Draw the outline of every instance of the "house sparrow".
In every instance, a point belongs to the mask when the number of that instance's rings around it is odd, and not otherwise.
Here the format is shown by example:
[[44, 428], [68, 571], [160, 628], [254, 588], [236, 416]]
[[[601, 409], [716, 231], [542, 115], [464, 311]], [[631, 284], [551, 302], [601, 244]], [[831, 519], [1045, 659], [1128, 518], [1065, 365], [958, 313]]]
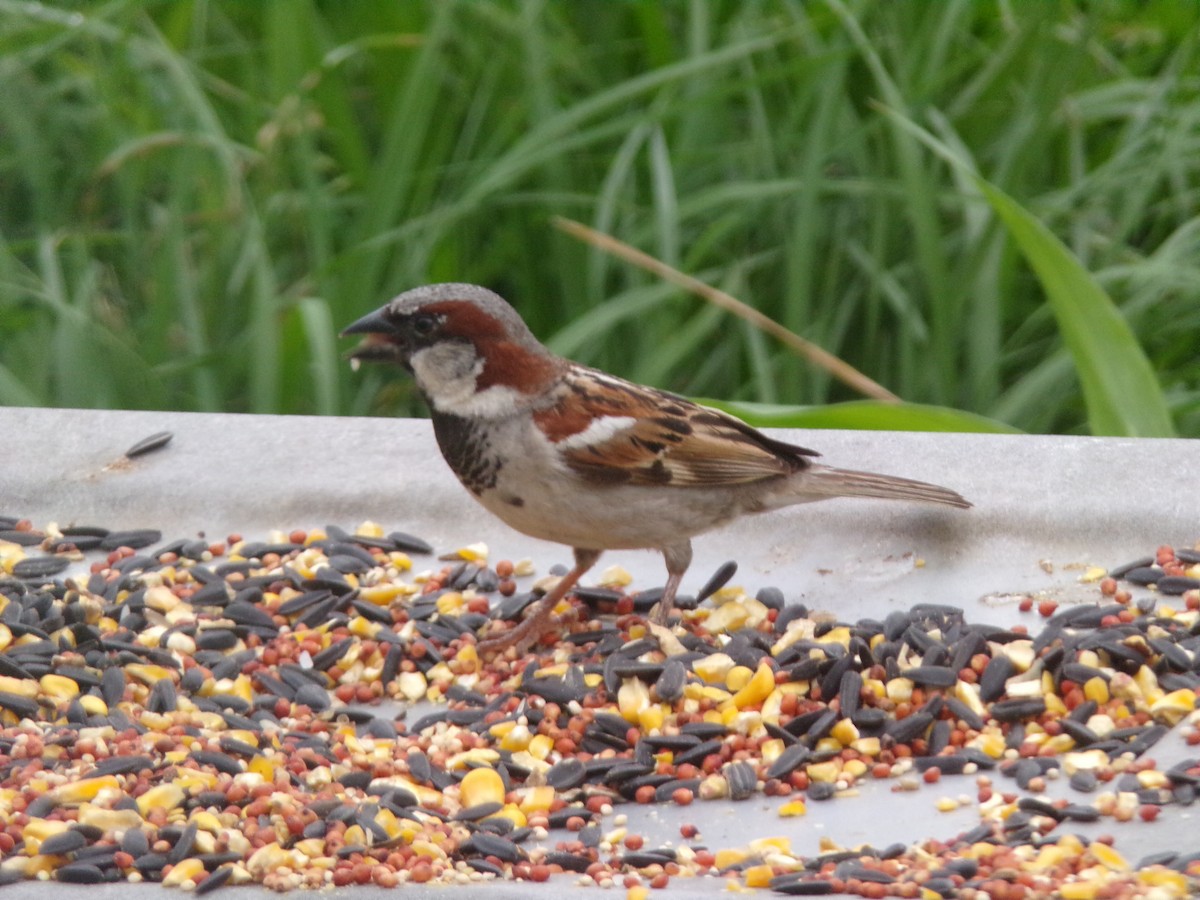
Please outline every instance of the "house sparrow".
[[664, 625], [692, 556], [691, 538], [745, 515], [835, 497], [870, 497], [923, 501], [965, 508], [972, 505], [952, 490], [917, 481], [826, 466], [812, 461], [816, 452], [772, 438], [731, 416], [666, 392], [636, 384], [551, 354], [534, 336], [515, 310], [497, 294], [476, 285], [448, 283], [411, 289], [346, 328], [342, 335], [365, 334], [365, 339], [349, 354], [353, 364], [366, 360], [395, 362], [411, 372], [429, 407], [436, 438], [446, 462], [477, 501], [512, 527], [534, 537], [572, 546], [576, 563], [521, 624], [481, 643], [484, 652], [516, 646], [521, 652], [553, 627], [552, 610], [606, 549], [655, 549], [663, 554], [669, 579], [651, 618]]

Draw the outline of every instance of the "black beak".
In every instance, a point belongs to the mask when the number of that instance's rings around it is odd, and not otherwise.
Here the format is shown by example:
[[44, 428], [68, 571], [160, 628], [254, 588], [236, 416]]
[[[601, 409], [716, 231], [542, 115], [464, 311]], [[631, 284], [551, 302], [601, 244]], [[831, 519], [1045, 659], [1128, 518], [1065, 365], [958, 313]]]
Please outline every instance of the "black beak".
[[405, 366], [406, 357], [403, 336], [400, 330], [385, 314], [386, 307], [382, 307], [356, 321], [341, 331], [341, 336], [361, 334], [366, 336], [359, 344], [346, 354], [346, 358], [350, 360], [352, 367], [356, 370], [361, 362], [390, 362]]
[[397, 329], [389, 320], [385, 314], [386, 307], [381, 307], [356, 321], [342, 330], [340, 334], [344, 336], [355, 334], [370, 334], [393, 335], [397, 333]]

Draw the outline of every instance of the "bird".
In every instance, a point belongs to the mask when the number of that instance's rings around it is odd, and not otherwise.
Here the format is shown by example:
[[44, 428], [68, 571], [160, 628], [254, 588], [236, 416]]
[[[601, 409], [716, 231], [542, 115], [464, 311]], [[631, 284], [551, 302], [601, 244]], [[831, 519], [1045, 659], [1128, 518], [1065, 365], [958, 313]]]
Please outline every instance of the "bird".
[[967, 508], [972, 505], [954, 490], [919, 481], [816, 463], [817, 452], [767, 435], [734, 416], [653, 387], [644, 386], [555, 355], [536, 338], [514, 307], [490, 289], [467, 283], [439, 283], [410, 289], [343, 329], [342, 336], [364, 336], [348, 354], [351, 364], [387, 361], [407, 369], [426, 402], [439, 450], [460, 482], [482, 506], [520, 533], [572, 547], [575, 563], [520, 624], [480, 641], [479, 652], [524, 651], [555, 629], [553, 610], [606, 550], [649, 549], [662, 553], [668, 578], [650, 621], [665, 626], [693, 554], [691, 539], [743, 516], [836, 497], [899, 499]]

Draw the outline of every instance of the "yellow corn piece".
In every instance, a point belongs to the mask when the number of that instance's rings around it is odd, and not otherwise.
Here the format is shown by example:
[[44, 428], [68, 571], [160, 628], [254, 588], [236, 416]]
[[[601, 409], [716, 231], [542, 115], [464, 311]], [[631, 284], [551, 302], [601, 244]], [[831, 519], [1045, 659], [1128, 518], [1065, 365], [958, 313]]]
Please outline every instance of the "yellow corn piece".
[[625, 719], [632, 723], [637, 723], [641, 712], [650, 706], [649, 689], [644, 682], [636, 678], [626, 678], [618, 690], [618, 710]]
[[123, 668], [126, 674], [146, 685], [152, 687], [159, 681], [172, 680], [172, 671], [162, 666], [144, 663], [130, 663]]
[[712, 611], [705, 620], [705, 627], [712, 633], [721, 633], [738, 630], [748, 624], [749, 612], [742, 603], [729, 602]]
[[881, 751], [881, 743], [879, 737], [873, 737], [861, 738], [861, 737], [851, 742], [850, 747], [862, 755], [871, 758], [878, 756]]
[[485, 817], [485, 822], [487, 819], [502, 818], [511, 821], [516, 828], [524, 828], [527, 824], [527, 817], [517, 804], [511, 803], [507, 803], [502, 809], [491, 815]]
[[174, 865], [171, 869], [163, 878], [161, 883], [165, 887], [183, 887], [189, 884], [194, 886], [196, 878], [205, 872], [205, 866], [201, 860], [194, 858], [187, 858]]
[[1139, 870], [1137, 874], [1138, 881], [1149, 886], [1164, 888], [1171, 897], [1186, 897], [1189, 889], [1188, 878], [1183, 874], [1160, 865]]
[[1116, 872], [1128, 872], [1132, 868], [1121, 854], [1109, 845], [1098, 842], [1094, 842], [1088, 846], [1087, 851], [1095, 860], [1110, 870]]
[[1165, 694], [1152, 703], [1150, 710], [1155, 719], [1172, 726], [1177, 724], [1196, 707], [1196, 695], [1192, 689], [1181, 689]]
[[727, 674], [734, 668], [735, 664], [732, 658], [723, 653], [713, 653], [694, 662], [692, 667], [694, 672], [702, 679], [709, 684], [716, 684], [723, 683]]
[[887, 697], [894, 702], [906, 702], [911, 700], [914, 687], [914, 682], [907, 678], [901, 676], [891, 679], [886, 682], [885, 688]]
[[410, 701], [415, 702], [424, 698], [428, 690], [428, 686], [425, 676], [419, 671], [402, 672], [397, 680], [401, 695]]
[[14, 694], [29, 699], [36, 699], [39, 685], [36, 681], [0, 675], [0, 691]]
[[538, 812], [548, 812], [555, 798], [555, 792], [553, 788], [547, 785], [542, 785], [523, 789], [519, 805], [520, 809], [527, 814]]
[[840, 765], [834, 761], [830, 760], [825, 762], [813, 763], [807, 767], [807, 772], [811, 780], [815, 781], [832, 783], [835, 782], [840, 774]]
[[527, 749], [530, 755], [539, 760], [545, 760], [553, 749], [554, 740], [547, 735], [539, 734], [532, 737], [528, 745]]
[[638, 722], [639, 726], [643, 732], [654, 732], [662, 728], [664, 720], [664, 712], [662, 704], [651, 704], [638, 712]]
[[476, 768], [468, 772], [464, 777], [460, 785], [460, 794], [462, 805], [466, 807], [476, 806], [483, 803], [498, 802], [503, 802], [505, 795], [503, 780], [495, 770], [487, 768]]
[[1094, 701], [1099, 704], [1107, 703], [1110, 698], [1109, 690], [1107, 682], [1099, 676], [1094, 676], [1086, 681], [1083, 686], [1083, 692], [1086, 699]]
[[1099, 895], [1100, 884], [1095, 881], [1078, 881], [1061, 884], [1058, 889], [1058, 896], [1066, 900], [1095, 900]]
[[840, 719], [831, 730], [830, 736], [837, 740], [843, 747], [852, 745], [854, 741], [858, 740], [860, 736], [858, 728], [848, 719]]
[[61, 784], [50, 792], [59, 805], [72, 805], [86, 802], [92, 800], [104, 789], [120, 790], [120, 783], [113, 774]]
[[51, 836], [67, 831], [69, 823], [62, 821], [49, 820], [42, 818], [34, 817], [29, 820], [22, 830], [22, 838], [25, 843], [25, 852], [28, 857], [36, 855], [42, 842]]
[[[764, 661], [758, 667], [751, 677], [737, 690], [732, 699], [733, 705], [739, 709], [743, 709], [763, 704], [775, 689], [775, 673]], [[734, 687], [727, 680], [727, 686]]]
[[729, 848], [722, 848], [717, 851], [715, 855], [714, 865], [719, 870], [727, 869], [740, 864], [748, 858], [748, 854], [744, 850]]
[[407, 593], [403, 586], [393, 583], [387, 583], [378, 585], [360, 588], [359, 596], [366, 601], [379, 606], [387, 606], [394, 600]]
[[164, 783], [151, 788], [136, 799], [137, 806], [144, 818], [152, 809], [159, 808], [170, 810], [181, 806], [186, 796], [184, 789], [174, 783]]
[[140, 827], [144, 821], [137, 811], [128, 809], [112, 810], [90, 804], [86, 804], [80, 807], [78, 818], [79, 823], [104, 831], [121, 832]]
[[744, 881], [747, 887], [758, 888], [767, 888], [774, 874], [771, 866], [763, 865], [758, 865], [746, 868], [743, 873]]
[[56, 702], [68, 702], [76, 697], [79, 692], [79, 686], [73, 679], [53, 673], [48, 673], [42, 676], [39, 683], [43, 694], [48, 698]]

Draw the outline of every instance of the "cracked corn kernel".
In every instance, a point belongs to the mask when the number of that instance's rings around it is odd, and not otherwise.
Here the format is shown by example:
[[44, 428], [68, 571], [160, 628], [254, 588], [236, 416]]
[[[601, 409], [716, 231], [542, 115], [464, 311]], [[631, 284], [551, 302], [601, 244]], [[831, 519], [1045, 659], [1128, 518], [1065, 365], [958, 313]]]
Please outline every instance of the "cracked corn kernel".
[[744, 882], [747, 887], [758, 888], [763, 888], [768, 887], [773, 876], [773, 870], [771, 866], [765, 865], [758, 865], [746, 868], [743, 873]]
[[505, 794], [503, 781], [501, 777], [494, 769], [484, 768], [476, 768], [469, 771], [464, 777], [460, 785], [460, 796], [463, 807], [476, 806], [483, 803], [498, 802], [503, 802]]
[[631, 723], [637, 723], [643, 710], [648, 709], [651, 704], [648, 686], [638, 678], [626, 678], [618, 690], [617, 703], [620, 714]]
[[151, 788], [136, 799], [137, 806], [144, 817], [152, 810], [157, 808], [170, 810], [179, 807], [185, 799], [185, 791], [175, 783], [164, 783]]
[[1058, 896], [1065, 900], [1094, 900], [1100, 895], [1100, 884], [1095, 881], [1078, 881], [1062, 884], [1058, 891]]
[[204, 864], [199, 858], [187, 858], [174, 865], [168, 874], [164, 876], [161, 883], [165, 887], [183, 887], [190, 882], [194, 886], [196, 878], [206, 871]]
[[693, 672], [710, 685], [723, 683], [726, 676], [735, 665], [733, 659], [726, 654], [717, 652], [693, 662], [692, 667]]
[[1130, 872], [1130, 865], [1121, 854], [1112, 847], [1106, 844], [1098, 842], [1093, 842], [1087, 846], [1087, 853], [1098, 862], [1113, 872]]
[[731, 702], [738, 710], [761, 705], [770, 697], [775, 687], [775, 673], [765, 661], [760, 663], [756, 670], [752, 674], [735, 693]]
[[1151, 704], [1150, 713], [1155, 719], [1174, 726], [1194, 710], [1197, 698], [1193, 690], [1184, 688], [1165, 694]]

